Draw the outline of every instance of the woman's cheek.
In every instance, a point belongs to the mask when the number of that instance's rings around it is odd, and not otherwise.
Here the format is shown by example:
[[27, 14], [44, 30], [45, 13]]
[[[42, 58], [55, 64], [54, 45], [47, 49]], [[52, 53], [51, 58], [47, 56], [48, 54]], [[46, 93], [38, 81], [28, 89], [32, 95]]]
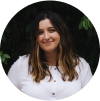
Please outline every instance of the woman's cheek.
[[38, 39], [38, 43], [41, 43], [43, 39], [43, 36], [39, 36]]

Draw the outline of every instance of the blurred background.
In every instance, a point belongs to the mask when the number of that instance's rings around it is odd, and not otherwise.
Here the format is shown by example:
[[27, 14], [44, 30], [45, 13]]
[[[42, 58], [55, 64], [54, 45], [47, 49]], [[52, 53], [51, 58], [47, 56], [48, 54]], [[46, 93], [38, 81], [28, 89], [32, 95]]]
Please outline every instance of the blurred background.
[[30, 5], [21, 10], [12, 18], [11, 19], [5, 28], [4, 32], [2, 36], [1, 43], [0, 52], [1, 60], [5, 73], [7, 74], [11, 66], [19, 57], [20, 56], [25, 55], [27, 52], [27, 46], [29, 46], [29, 40], [31, 25], [33, 20], [36, 16], [37, 15], [43, 11], [48, 10], [53, 11], [59, 14], [63, 19], [69, 28], [71, 32], [71, 36], [73, 40], [73, 45], [76, 53], [83, 57], [89, 64], [91, 68], [92, 74], [94, 74], [98, 65], [100, 48], [99, 47], [99, 40], [95, 29], [92, 23], [92, 21], [90, 21], [88, 17], [76, 8], [68, 4], [60, 2], [54, 1], [41, 1], [43, 2], [38, 2]]

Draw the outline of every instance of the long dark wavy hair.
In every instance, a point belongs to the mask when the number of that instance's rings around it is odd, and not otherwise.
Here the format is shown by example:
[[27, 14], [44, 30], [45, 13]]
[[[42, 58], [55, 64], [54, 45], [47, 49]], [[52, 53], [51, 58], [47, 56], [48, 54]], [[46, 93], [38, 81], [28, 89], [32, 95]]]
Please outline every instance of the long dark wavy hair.
[[[45, 76], [50, 76], [49, 82], [50, 80], [51, 82], [52, 76], [52, 75], [49, 70], [48, 66], [49, 64], [45, 56], [44, 52], [39, 46], [37, 40], [39, 33], [39, 23], [40, 21], [45, 19], [49, 19], [59, 34], [60, 36], [60, 45], [58, 46], [59, 48], [58, 59], [56, 63], [56, 67], [57, 69], [61, 74], [62, 80], [65, 81], [66, 81], [66, 76], [69, 76], [68, 81], [71, 81], [76, 78], [77, 80], [78, 78], [78, 74], [75, 69], [76, 66], [79, 65], [79, 60], [80, 62], [79, 56], [74, 53], [72, 47], [72, 43], [70, 42], [72, 42], [69, 34], [68, 29], [66, 25], [62, 19], [59, 15], [51, 11], [46, 11], [41, 13], [34, 19], [34, 21], [32, 23], [32, 29], [31, 33], [30, 48], [29, 61], [28, 66], [29, 64], [28, 72], [32, 75], [33, 79], [34, 82], [35, 80], [38, 84], [43, 78], [44, 80]], [[63, 71], [63, 73], [62, 74], [58, 68], [58, 66], [61, 66]]]

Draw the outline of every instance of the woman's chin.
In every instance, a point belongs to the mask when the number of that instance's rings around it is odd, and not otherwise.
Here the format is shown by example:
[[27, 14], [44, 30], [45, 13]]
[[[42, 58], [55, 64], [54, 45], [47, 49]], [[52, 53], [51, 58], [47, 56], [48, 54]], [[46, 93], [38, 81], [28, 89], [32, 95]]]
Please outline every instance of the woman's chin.
[[45, 52], [56, 52], [56, 49], [52, 49], [48, 48], [50, 49], [44, 49]]

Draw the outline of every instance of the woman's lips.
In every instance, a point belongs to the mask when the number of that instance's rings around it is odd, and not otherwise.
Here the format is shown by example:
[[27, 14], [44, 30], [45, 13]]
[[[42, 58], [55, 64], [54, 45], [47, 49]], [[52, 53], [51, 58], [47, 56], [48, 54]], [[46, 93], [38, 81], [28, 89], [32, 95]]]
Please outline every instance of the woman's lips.
[[53, 42], [54, 41], [50, 41], [46, 42], [42, 42], [45, 44], [49, 44]]

